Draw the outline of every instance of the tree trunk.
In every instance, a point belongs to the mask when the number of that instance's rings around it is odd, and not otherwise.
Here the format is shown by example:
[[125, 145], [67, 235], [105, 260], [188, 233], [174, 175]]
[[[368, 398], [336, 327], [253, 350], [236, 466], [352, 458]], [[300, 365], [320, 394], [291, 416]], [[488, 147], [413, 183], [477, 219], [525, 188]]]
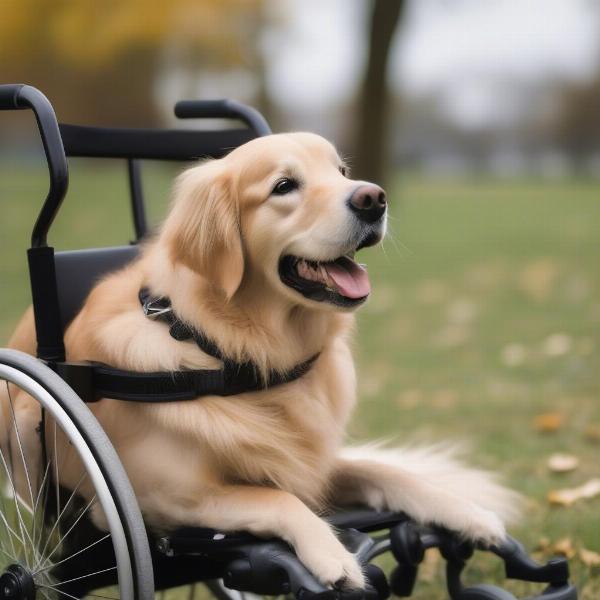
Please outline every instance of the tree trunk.
[[354, 154], [353, 177], [379, 182], [383, 181], [387, 167], [388, 149], [388, 94], [387, 69], [389, 54], [394, 33], [403, 11], [405, 0], [374, 0], [370, 27], [368, 60], [358, 107], [358, 119]]

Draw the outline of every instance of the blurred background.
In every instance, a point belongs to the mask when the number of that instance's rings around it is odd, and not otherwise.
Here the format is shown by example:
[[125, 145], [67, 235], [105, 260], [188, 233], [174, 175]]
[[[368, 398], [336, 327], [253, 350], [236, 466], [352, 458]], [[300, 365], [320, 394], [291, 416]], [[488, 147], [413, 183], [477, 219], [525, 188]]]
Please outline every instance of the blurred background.
[[[361, 403], [351, 431], [354, 439], [385, 437], [395, 441], [452, 439], [470, 442], [472, 462], [496, 470], [528, 498], [526, 519], [513, 531], [541, 556], [559, 552], [571, 557], [583, 600], [600, 598], [600, 497], [583, 499], [564, 507], [554, 493], [600, 477], [600, 46], [600, 4], [595, 0], [144, 0], [92, 1], [4, 0], [0, 20], [0, 80], [36, 85], [50, 98], [61, 122], [122, 126], [181, 126], [171, 112], [177, 99], [231, 97], [258, 107], [276, 131], [313, 130], [333, 140], [351, 165], [354, 176], [385, 183], [392, 201], [390, 234], [383, 247], [364, 252], [374, 285], [373, 297], [360, 313], [357, 342]], [[0, 342], [5, 343], [29, 298], [25, 254], [31, 227], [47, 186], [42, 151], [30, 113], [0, 113]], [[71, 188], [50, 240], [58, 249], [107, 245], [132, 239], [124, 164], [77, 159], [70, 162]], [[144, 163], [144, 185], [154, 223], [164, 214], [171, 180], [183, 166]], [[430, 553], [415, 599], [444, 599], [440, 557]], [[474, 568], [490, 579], [503, 580], [493, 562], [482, 558]]]

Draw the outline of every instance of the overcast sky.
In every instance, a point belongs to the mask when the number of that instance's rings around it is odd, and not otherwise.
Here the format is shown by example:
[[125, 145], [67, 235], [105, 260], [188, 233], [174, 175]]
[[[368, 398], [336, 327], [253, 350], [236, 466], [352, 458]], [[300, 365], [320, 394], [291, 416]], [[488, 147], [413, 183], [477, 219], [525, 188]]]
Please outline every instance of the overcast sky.
[[[444, 97], [453, 116], [469, 125], [469, 120], [484, 120], [496, 111], [500, 102], [493, 83], [510, 81], [529, 86], [548, 82], [586, 79], [599, 65], [600, 2], [596, 0], [412, 0], [403, 30], [394, 43], [390, 73], [395, 86], [413, 95], [436, 94]], [[355, 88], [364, 61], [368, 2], [363, 0], [272, 0], [272, 10], [282, 12], [288, 20], [287, 27], [266, 37], [265, 48], [273, 58], [270, 79], [273, 95], [285, 106], [302, 110], [318, 110], [349, 98]]]

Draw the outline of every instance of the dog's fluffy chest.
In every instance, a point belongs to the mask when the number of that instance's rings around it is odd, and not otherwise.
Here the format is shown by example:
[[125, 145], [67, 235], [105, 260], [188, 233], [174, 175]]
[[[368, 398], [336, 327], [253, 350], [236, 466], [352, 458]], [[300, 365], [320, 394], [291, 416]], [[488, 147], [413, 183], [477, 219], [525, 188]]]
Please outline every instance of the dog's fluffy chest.
[[[268, 485], [291, 492], [312, 506], [320, 506], [325, 499], [326, 485], [332, 460], [342, 440], [344, 429], [354, 402], [354, 370], [349, 352], [345, 344], [334, 344], [317, 361], [310, 372], [297, 381], [274, 388], [265, 393], [257, 394], [252, 393], [229, 397], [207, 397], [191, 403], [167, 404], [150, 407], [154, 427], [158, 427], [171, 438], [173, 447], [181, 446], [183, 454], [189, 456], [193, 448], [197, 448], [195, 464], [189, 464], [187, 477], [181, 478], [196, 487], [201, 494], [201, 487], [212, 483], [232, 484]], [[196, 479], [191, 473], [200, 469], [203, 473]], [[163, 479], [169, 477], [169, 472], [155, 475]]]
[[[114, 442], [140, 498], [144, 498], [144, 491], [158, 488], [184, 491], [191, 497], [202, 495], [206, 487], [241, 483], [274, 486], [292, 493], [314, 507], [324, 499], [332, 459], [342, 440], [345, 427], [355, 400], [355, 376], [352, 358], [346, 341], [352, 320], [346, 316], [338, 315], [324, 321], [319, 319], [294, 337], [281, 334], [288, 344], [296, 338], [296, 346], [308, 346], [304, 341], [310, 335], [322, 338], [321, 353], [309, 372], [297, 380], [268, 390], [227, 397], [205, 397], [191, 402], [130, 405], [116, 401], [99, 402], [93, 409]], [[144, 317], [135, 294], [129, 305], [120, 307], [116, 316], [114, 304], [96, 302], [96, 296], [105, 298], [103, 287], [114, 282], [109, 279], [97, 287], [67, 334], [70, 357], [74, 359], [93, 359], [126, 369], [151, 371], [214, 367], [194, 344], [175, 341], [169, 336], [168, 328], [159, 323], [151, 323]], [[169, 456], [169, 463], [146, 461], [140, 469], [140, 456], [150, 453]], [[113, 277], [125, 288], [138, 284], [125, 271]], [[309, 356], [315, 349], [300, 348], [292, 362]], [[152, 442], [157, 434], [159, 442]]]
[[138, 404], [107, 400], [94, 404], [92, 408], [112, 439], [126, 468], [147, 521], [156, 527], [167, 528], [184, 523], [187, 516], [166, 508], [176, 505], [191, 506], [217, 490], [239, 485], [276, 487], [291, 493], [316, 510], [326, 507], [330, 470], [343, 438], [344, 429], [354, 403], [354, 371], [349, 351], [345, 344], [335, 344], [322, 354], [309, 373], [298, 380], [259, 394], [252, 393], [228, 397], [208, 397], [184, 403]]

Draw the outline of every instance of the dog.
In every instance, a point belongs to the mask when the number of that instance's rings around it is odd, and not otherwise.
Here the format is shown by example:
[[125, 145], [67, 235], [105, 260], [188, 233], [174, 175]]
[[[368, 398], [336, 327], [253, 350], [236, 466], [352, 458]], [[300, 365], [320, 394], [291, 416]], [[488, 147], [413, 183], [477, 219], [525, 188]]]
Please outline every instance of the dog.
[[[492, 474], [465, 466], [448, 447], [393, 449], [374, 444], [345, 449], [345, 429], [355, 404], [356, 378], [350, 346], [355, 311], [371, 294], [367, 270], [353, 260], [356, 250], [379, 243], [386, 233], [387, 198], [380, 186], [352, 179], [333, 145], [313, 133], [276, 134], [251, 141], [220, 159], [201, 163], [183, 172], [176, 181], [171, 209], [156, 235], [143, 245], [139, 259], [99, 281], [64, 334], [68, 360], [92, 360], [130, 371], [167, 371], [220, 368], [222, 361], [202, 351], [193, 340], [176, 341], [165, 323], [145, 317], [137, 295], [144, 286], [156, 297], [168, 297], [176, 314], [215, 343], [224, 357], [238, 362], [251, 361], [262, 375], [283, 373], [311, 357], [318, 356], [304, 375], [284, 384], [225, 397], [209, 396], [186, 402], [136, 403], [105, 399], [89, 406], [114, 444], [131, 481], [147, 524], [159, 531], [183, 525], [200, 525], [226, 531], [244, 530], [260, 536], [276, 536], [290, 543], [305, 566], [325, 585], [362, 588], [366, 582], [356, 558], [342, 544], [322, 515], [333, 508], [354, 505], [405, 512], [417, 522], [446, 527], [467, 539], [496, 544], [505, 537], [505, 524], [517, 511], [517, 496], [497, 482]], [[35, 332], [31, 308], [23, 317], [9, 346], [35, 355]], [[14, 400], [23, 431], [40, 420], [24, 392]], [[61, 484], [73, 490], [80, 474], [74, 457], [62, 469]], [[92, 514], [97, 526], [106, 526], [100, 506]], [[58, 452], [69, 453], [66, 442]]]

